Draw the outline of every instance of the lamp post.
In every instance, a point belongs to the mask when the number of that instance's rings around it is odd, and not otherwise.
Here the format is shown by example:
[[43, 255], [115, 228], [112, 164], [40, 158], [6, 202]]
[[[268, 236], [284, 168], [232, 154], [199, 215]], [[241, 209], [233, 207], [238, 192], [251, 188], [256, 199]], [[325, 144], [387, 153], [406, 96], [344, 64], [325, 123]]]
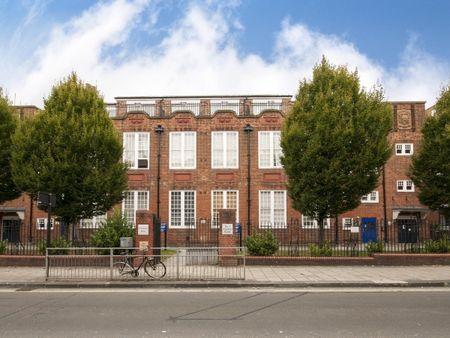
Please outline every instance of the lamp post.
[[[161, 179], [160, 175], [161, 171], [161, 140], [162, 134], [164, 130], [163, 126], [159, 125], [155, 128], [155, 131], [158, 135], [158, 142], [157, 165], [157, 208], [156, 221], [154, 225], [154, 247], [158, 248], [154, 254], [159, 259], [161, 243], [160, 234], [161, 228], [160, 230], [161, 225], [160, 214], [160, 183]], [[165, 235], [166, 237], [166, 232]]]
[[247, 136], [247, 236], [250, 236], [251, 233], [250, 228], [250, 222], [251, 202], [251, 151], [250, 147], [251, 145], [251, 133], [254, 129], [253, 128], [250, 124], [246, 124], [244, 128], [245, 129], [243, 129]]

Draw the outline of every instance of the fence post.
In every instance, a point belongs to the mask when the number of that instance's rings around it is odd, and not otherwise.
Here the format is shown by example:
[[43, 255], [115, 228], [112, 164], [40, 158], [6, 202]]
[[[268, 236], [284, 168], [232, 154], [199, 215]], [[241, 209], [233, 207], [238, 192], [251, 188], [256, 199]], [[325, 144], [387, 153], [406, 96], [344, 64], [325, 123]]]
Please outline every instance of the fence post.
[[113, 277], [113, 248], [110, 248], [110, 278], [112, 281]]
[[244, 276], [244, 280], [246, 280], [246, 253], [244, 249], [243, 254], [243, 260]]
[[48, 250], [48, 246], [46, 249], [45, 266], [46, 272], [46, 276], [45, 280], [48, 281], [49, 275], [49, 261]]
[[179, 272], [180, 274], [179, 270], [179, 266], [180, 264], [179, 261], [180, 251], [181, 250], [177, 249], [176, 260], [176, 279], [179, 280]]

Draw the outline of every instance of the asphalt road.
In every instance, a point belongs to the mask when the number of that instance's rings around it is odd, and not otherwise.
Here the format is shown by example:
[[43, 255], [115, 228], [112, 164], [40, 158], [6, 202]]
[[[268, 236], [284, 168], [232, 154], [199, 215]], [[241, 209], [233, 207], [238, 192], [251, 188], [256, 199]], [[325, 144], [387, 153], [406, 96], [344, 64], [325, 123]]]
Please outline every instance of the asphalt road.
[[366, 292], [344, 292], [340, 291], [318, 292], [286, 290], [282, 292], [273, 292], [252, 290], [196, 291], [172, 291], [119, 290], [11, 291], [1, 290], [0, 295], [0, 337], [235, 337], [448, 337], [450, 333], [450, 291], [433, 291], [391, 292], [370, 290]]

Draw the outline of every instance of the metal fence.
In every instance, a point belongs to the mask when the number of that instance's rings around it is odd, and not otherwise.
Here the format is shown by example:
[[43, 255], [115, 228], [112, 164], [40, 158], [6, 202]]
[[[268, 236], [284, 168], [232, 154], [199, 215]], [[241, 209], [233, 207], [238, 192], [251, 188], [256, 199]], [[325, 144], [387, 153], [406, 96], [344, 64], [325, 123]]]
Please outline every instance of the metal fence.
[[[154, 252], [160, 252], [160, 254], [148, 256], [136, 248], [127, 249], [115, 248], [47, 248], [46, 253], [46, 279], [55, 281], [62, 280], [94, 280], [153, 281], [158, 280], [187, 281], [241, 280], [245, 279], [245, 253], [243, 248], [222, 248], [218, 247], [202, 248], [153, 248]], [[151, 260], [156, 260], [155, 272], [150, 271], [151, 267], [145, 266], [146, 256]], [[157, 269], [162, 268], [157, 266], [160, 261], [165, 265], [164, 277]], [[146, 274], [146, 268], [150, 273]]]

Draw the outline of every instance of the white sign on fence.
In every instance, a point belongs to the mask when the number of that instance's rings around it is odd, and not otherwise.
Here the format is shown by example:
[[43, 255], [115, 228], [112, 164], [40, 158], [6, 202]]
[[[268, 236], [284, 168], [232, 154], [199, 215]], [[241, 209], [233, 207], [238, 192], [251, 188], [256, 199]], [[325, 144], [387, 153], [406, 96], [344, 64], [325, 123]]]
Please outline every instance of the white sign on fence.
[[222, 235], [233, 235], [233, 224], [222, 224]]
[[357, 226], [353, 226], [350, 228], [350, 232], [353, 233], [359, 233], [359, 227]]

